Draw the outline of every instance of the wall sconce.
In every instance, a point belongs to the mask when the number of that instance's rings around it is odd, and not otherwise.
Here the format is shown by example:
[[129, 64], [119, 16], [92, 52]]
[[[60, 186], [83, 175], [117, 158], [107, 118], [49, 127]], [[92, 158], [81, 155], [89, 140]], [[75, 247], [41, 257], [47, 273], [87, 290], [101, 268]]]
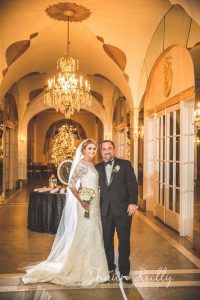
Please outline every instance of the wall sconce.
[[19, 142], [24, 143], [25, 139], [22, 135], [19, 137]]
[[3, 158], [3, 147], [4, 146], [0, 145], [0, 160], [4, 159]]
[[195, 136], [194, 141], [197, 145], [198, 146], [200, 146], [200, 137], [196, 137]]
[[142, 125], [138, 127], [135, 127], [133, 130], [133, 137], [136, 138], [143, 139], [144, 137], [144, 126]]
[[200, 129], [200, 102], [198, 102], [196, 106], [196, 108], [194, 112], [194, 119], [193, 124], [196, 130]]
[[0, 126], [0, 131], [3, 131], [4, 127], [3, 123], [1, 123]]
[[144, 138], [144, 126], [142, 125], [139, 127], [138, 136], [141, 140], [142, 139]]
[[135, 126], [133, 130], [133, 138], [138, 138], [138, 127]]

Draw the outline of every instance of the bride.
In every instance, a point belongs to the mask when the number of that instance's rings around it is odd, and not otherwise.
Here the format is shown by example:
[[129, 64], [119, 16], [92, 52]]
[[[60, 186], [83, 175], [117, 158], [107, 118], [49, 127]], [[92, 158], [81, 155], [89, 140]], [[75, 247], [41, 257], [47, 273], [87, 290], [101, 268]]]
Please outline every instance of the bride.
[[[28, 268], [22, 280], [26, 284], [40, 282], [51, 282], [56, 284], [67, 285], [74, 284], [87, 285], [104, 282], [109, 278], [109, 274], [103, 241], [100, 211], [100, 207], [98, 187], [98, 174], [92, 162], [96, 154], [97, 147], [96, 142], [90, 139], [85, 139], [79, 146], [76, 151], [75, 157], [73, 161], [69, 178], [69, 185], [66, 197], [66, 202], [56, 236], [50, 253], [47, 259], [39, 264]], [[88, 204], [81, 200], [79, 190], [85, 187], [94, 190], [96, 195], [91, 201], [89, 205], [89, 219], [84, 216], [86, 209], [88, 209]]]

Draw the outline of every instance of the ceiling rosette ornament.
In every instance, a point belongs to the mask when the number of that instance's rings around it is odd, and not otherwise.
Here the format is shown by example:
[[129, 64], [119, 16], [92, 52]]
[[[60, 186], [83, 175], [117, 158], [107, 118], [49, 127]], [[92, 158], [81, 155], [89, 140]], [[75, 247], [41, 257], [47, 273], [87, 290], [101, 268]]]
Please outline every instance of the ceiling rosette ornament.
[[84, 7], [85, 6], [78, 5], [75, 3], [64, 2], [60, 2], [60, 3], [49, 6], [46, 10], [47, 15], [52, 18], [61, 21], [68, 21], [68, 14], [67, 16], [65, 12], [68, 11], [72, 11], [73, 13], [70, 17], [70, 21], [76, 22], [80, 22], [83, 20], [87, 19], [90, 15], [91, 14], [90, 10]]

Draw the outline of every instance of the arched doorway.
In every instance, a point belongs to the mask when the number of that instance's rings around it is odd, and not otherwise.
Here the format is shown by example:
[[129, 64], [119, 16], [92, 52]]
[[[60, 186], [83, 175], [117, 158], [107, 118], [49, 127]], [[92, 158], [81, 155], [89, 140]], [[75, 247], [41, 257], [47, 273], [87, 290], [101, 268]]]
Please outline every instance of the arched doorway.
[[[99, 118], [93, 114], [87, 111], [83, 110], [75, 114], [72, 118], [68, 120], [63, 118], [63, 115], [59, 113], [52, 109], [48, 109], [41, 112], [36, 115], [30, 120], [28, 124], [27, 141], [27, 152], [28, 162], [47, 164], [49, 161], [49, 148], [50, 142], [53, 137], [56, 133], [59, 127], [65, 124], [68, 124], [72, 126], [76, 129], [75, 136], [76, 134], [75, 143], [75, 147], [85, 138], [91, 138], [99, 142], [103, 139], [103, 125]], [[100, 158], [100, 153], [98, 153], [96, 160], [97, 162]]]
[[192, 60], [188, 51], [182, 46], [177, 45], [169, 48], [161, 55], [155, 64], [151, 74], [145, 95], [144, 107], [145, 119], [145, 144], [144, 142], [145, 158], [144, 167], [145, 171], [144, 194], [147, 204], [147, 210], [151, 210], [155, 216], [162, 220], [163, 222], [176, 230], [183, 236], [192, 236], [193, 230], [193, 192], [191, 188], [193, 184], [193, 180], [194, 162], [192, 152], [193, 154], [193, 129], [192, 122], [194, 102], [194, 72]]

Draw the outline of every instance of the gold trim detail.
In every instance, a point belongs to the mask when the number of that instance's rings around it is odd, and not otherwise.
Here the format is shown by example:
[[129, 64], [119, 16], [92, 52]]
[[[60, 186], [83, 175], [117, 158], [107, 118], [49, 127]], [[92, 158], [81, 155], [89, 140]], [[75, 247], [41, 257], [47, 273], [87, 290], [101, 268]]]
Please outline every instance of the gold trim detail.
[[114, 127], [114, 131], [119, 131], [125, 129], [127, 126], [127, 124], [123, 122], [119, 124]]
[[59, 2], [61, 3], [55, 4], [50, 6], [45, 10], [48, 16], [54, 19], [61, 21], [68, 21], [68, 17], [69, 15], [65, 12], [67, 11], [71, 11], [72, 13], [70, 16], [69, 20], [75, 22], [82, 21], [88, 18], [91, 14], [90, 10], [86, 8], [83, 6], [78, 5], [75, 3], [63, 2]]
[[172, 88], [173, 78], [172, 60], [172, 57], [170, 56], [166, 57], [165, 56], [164, 63], [164, 67], [163, 65], [164, 71], [164, 80], [163, 89], [165, 97], [168, 97], [170, 94]]
[[145, 111], [145, 115], [147, 116], [152, 115], [152, 114], [160, 111], [166, 108], [176, 104], [180, 102], [180, 101], [184, 101], [194, 96], [195, 94], [194, 90], [194, 86], [191, 87], [174, 96], [169, 99], [168, 99], [162, 103], [156, 106], [155, 107], [154, 109], [150, 109]]

